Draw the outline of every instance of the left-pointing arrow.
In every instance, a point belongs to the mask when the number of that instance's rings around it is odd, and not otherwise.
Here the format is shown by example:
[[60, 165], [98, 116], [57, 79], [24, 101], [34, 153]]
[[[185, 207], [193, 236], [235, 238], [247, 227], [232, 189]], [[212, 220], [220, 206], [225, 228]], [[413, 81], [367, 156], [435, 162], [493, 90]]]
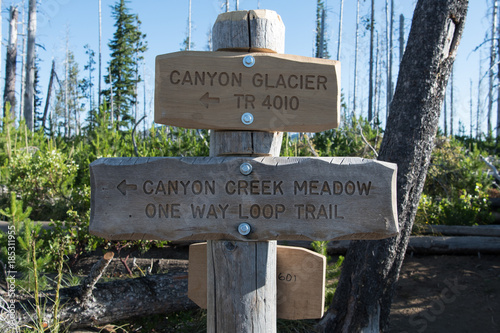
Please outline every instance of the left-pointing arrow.
[[133, 184], [127, 184], [125, 179], [117, 186], [117, 189], [124, 195], [126, 195], [127, 190], [137, 190], [137, 185]]
[[209, 97], [209, 92], [207, 92], [200, 98], [200, 102], [207, 108], [209, 108], [209, 104], [216, 104], [220, 103], [220, 98], [218, 97]]

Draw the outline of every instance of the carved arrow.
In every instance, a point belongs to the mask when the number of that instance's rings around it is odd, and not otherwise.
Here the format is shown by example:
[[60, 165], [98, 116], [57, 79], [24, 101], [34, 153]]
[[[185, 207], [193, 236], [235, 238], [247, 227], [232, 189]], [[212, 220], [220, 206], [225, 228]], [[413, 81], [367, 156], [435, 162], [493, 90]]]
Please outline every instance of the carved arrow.
[[220, 102], [220, 98], [216, 97], [209, 97], [209, 92], [207, 92], [200, 98], [200, 102], [208, 109], [210, 103], [215, 104], [221, 103]]
[[124, 195], [126, 195], [127, 190], [137, 190], [137, 185], [133, 184], [126, 184], [126, 180], [123, 180], [117, 187], [118, 190]]

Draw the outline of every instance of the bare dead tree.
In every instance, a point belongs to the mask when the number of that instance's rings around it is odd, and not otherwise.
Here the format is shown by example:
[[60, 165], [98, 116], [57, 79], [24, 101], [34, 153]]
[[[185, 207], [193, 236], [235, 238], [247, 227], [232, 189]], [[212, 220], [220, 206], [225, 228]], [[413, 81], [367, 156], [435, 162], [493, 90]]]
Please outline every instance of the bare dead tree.
[[11, 110], [11, 118], [15, 120], [15, 113], [16, 99], [15, 95], [16, 81], [17, 48], [17, 32], [18, 14], [18, 10], [16, 6], [11, 6], [10, 9], [9, 36], [7, 51], [6, 64], [6, 74], [4, 92], [4, 118], [5, 116], [5, 105], [10, 102]]
[[490, 59], [489, 76], [488, 102], [487, 126], [488, 136], [492, 135], [492, 113], [493, 105], [494, 75], [494, 69], [496, 62], [496, 44], [497, 42], [495, 37], [497, 28], [497, 20], [498, 4], [498, 0], [493, 0], [492, 22], [491, 31]]
[[358, 80], [357, 74], [358, 52], [359, 30], [359, 12], [360, 0], [357, 0], [356, 21], [356, 28], [355, 49], [354, 70], [354, 77], [353, 98], [353, 113], [357, 112], [356, 111], [357, 97], [357, 78]]
[[391, 0], [390, 11], [389, 8], [389, 0], [386, 0], [386, 52], [387, 76], [386, 85], [387, 83], [386, 92], [386, 114], [388, 114], [390, 104], [392, 100], [393, 90], [392, 73], [393, 51], [393, 35], [394, 13], [394, 2], [395, 1]]
[[24, 112], [24, 89], [26, 73], [26, 38], [25, 27], [26, 23], [25, 18], [26, 14], [25, 5], [25, 1], [23, 0], [22, 3], [22, 20], [21, 24], [22, 30], [21, 29], [22, 40], [21, 45], [22, 43], [21, 54], [21, 73], [20, 96], [19, 119], [23, 118]]
[[480, 116], [482, 112], [482, 105], [481, 101], [482, 87], [481, 82], [482, 84], [482, 73], [483, 69], [482, 68], [482, 56], [481, 51], [480, 49], [479, 66], [478, 80], [477, 97], [477, 101], [476, 122], [476, 139], [480, 139]]
[[52, 65], [47, 92], [47, 95], [43, 114], [42, 121], [42, 128], [45, 128], [48, 112], [48, 111], [50, 104], [51, 92], [52, 94], [53, 80], [55, 75], [55, 60], [52, 60]]
[[341, 45], [342, 37], [342, 33], [343, 15], [343, 8], [344, 0], [340, 0], [340, 4], [339, 21], [338, 43], [337, 54], [337, 60], [340, 61]]
[[371, 0], [371, 8], [370, 31], [370, 46], [369, 69], [369, 85], [368, 108], [368, 120], [370, 123], [373, 119], [373, 100], [374, 96], [373, 92], [374, 88], [374, 36], [375, 12], [375, 0]]
[[102, 61], [101, 57], [102, 53], [102, 30], [101, 9], [101, 0], [99, 0], [98, 3], [98, 10], [99, 30], [99, 45], [98, 66], [98, 73], [99, 77], [98, 82], [98, 107], [100, 107], [101, 103], [101, 87], [102, 67]]
[[454, 88], [454, 71], [452, 67], [450, 82], [450, 135], [453, 136], [454, 134]]
[[35, 68], [35, 44], [37, 21], [36, 11], [37, 5], [37, 0], [29, 0], [28, 27], [28, 40], [27, 47], [26, 70], [26, 76], [24, 96], [24, 116], [28, 129], [33, 130], [34, 126], [34, 90]]
[[404, 51], [404, 34], [405, 30], [404, 23], [405, 19], [403, 14], [401, 14], [400, 17], [400, 27], [399, 46], [399, 61], [401, 62], [403, 57]]
[[448, 125], [447, 127], [448, 121], [447, 103], [447, 94], [445, 90], [444, 99], [444, 112], [443, 116], [444, 134], [446, 137], [448, 134]]
[[470, 79], [470, 134], [469, 136], [471, 140], [473, 136], [473, 86], [472, 79]]
[[[497, 141], [500, 136], [500, 83], [500, 62], [497, 61], [497, 80], [498, 78], [497, 87], [497, 116], [496, 133]], [[492, 39], [497, 39], [497, 52], [500, 60], [500, 44], [499, 40], [500, 36], [500, 27], [498, 24], [497, 26], [496, 33], [496, 37]]]

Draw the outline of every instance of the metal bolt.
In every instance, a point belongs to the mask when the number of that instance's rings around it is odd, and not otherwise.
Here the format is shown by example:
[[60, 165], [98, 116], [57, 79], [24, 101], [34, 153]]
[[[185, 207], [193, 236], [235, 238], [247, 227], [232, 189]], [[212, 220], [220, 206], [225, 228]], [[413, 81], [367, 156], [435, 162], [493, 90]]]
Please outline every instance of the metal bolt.
[[243, 58], [243, 62], [244, 66], [249, 68], [253, 66], [255, 63], [255, 59], [252, 55], [248, 55]]
[[241, 235], [245, 236], [249, 234], [251, 230], [251, 229], [250, 225], [247, 223], [241, 223], [238, 227], [238, 231]]
[[253, 115], [250, 113], [244, 113], [241, 118], [242, 123], [246, 125], [249, 125], [253, 123], [254, 119]]
[[240, 164], [240, 172], [244, 175], [248, 175], [252, 172], [252, 168], [253, 169], [251, 164], [247, 162]]

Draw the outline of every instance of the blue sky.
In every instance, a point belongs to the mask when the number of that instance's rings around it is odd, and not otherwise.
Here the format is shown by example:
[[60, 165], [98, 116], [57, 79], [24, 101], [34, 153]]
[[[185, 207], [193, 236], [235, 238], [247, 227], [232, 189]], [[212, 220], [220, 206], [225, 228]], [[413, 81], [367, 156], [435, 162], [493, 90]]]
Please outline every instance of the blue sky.
[[[44, 46], [45, 50], [38, 48], [41, 59], [41, 81], [43, 96], [45, 96], [52, 58], [56, 60], [58, 74], [63, 72], [66, 37], [69, 36], [69, 48], [74, 52], [82, 74], [86, 59], [84, 45], [88, 44], [97, 54], [98, 46], [98, 0], [40, 0], [38, 7], [38, 22], [37, 43]], [[145, 55], [145, 68], [141, 70], [146, 81], [146, 113], [152, 115], [154, 72], [154, 59], [156, 55], [178, 51], [187, 32], [188, 0], [131, 0], [129, 6], [132, 12], [138, 14], [142, 24], [142, 31], [146, 33], [149, 49]], [[460, 119], [469, 131], [469, 92], [470, 80], [473, 80], [474, 109], [477, 103], [477, 86], [480, 52], [471, 52], [483, 41], [486, 30], [490, 27], [487, 8], [488, 0], [470, 0], [468, 21], [459, 51], [455, 67], [455, 89], [456, 121], [454, 127], [458, 131], [458, 119]], [[271, 9], [281, 15], [286, 27], [285, 53], [312, 56], [315, 24], [316, 0], [239, 0], [240, 9]], [[356, 1], [346, 0], [344, 4], [344, 17], [341, 58], [342, 68], [342, 87], [347, 100], [352, 97]], [[222, 10], [221, 5], [226, 1], [214, 0], [192, 0], [192, 13], [194, 50], [205, 51], [207, 47], [208, 31]], [[362, 31], [360, 41], [359, 76], [360, 80], [358, 94], [362, 99], [361, 105], [366, 109], [368, 69], [369, 32]], [[110, 0], [102, 0], [103, 73], [110, 58], [107, 45], [114, 31], [111, 7], [116, 1]], [[328, 17], [329, 51], [335, 59], [337, 47], [339, 0], [327, 0]], [[1, 76], [0, 87], [3, 92], [3, 80], [5, 69], [5, 43], [8, 36], [8, 7], [12, 4], [22, 5], [22, 1], [4, 0], [2, 4], [2, 13], [3, 19], [2, 30], [4, 42], [1, 58]], [[409, 31], [411, 18], [416, 1], [399, 1], [395, 0], [395, 16], [398, 21], [400, 13], [406, 17], [405, 32]], [[385, 35], [385, 1], [376, 0], [376, 24], [381, 39]], [[395, 22], [394, 63], [399, 63], [399, 44], [397, 39], [399, 32], [399, 22]], [[360, 14], [361, 18], [368, 18], [370, 1], [361, 1]], [[230, 10], [235, 10], [235, 0], [230, 0]], [[143, 97], [140, 96], [139, 110], [143, 111]], [[485, 47], [482, 54], [483, 59], [487, 58], [487, 48]], [[394, 83], [397, 76], [397, 66], [394, 66]], [[385, 111], [384, 96], [380, 108]], [[485, 61], [483, 68], [484, 72], [487, 65]], [[152, 116], [147, 121], [152, 123]], [[481, 125], [485, 128], [484, 120]], [[97, 69], [93, 74], [97, 76]], [[141, 94], [144, 88], [140, 87]]]

